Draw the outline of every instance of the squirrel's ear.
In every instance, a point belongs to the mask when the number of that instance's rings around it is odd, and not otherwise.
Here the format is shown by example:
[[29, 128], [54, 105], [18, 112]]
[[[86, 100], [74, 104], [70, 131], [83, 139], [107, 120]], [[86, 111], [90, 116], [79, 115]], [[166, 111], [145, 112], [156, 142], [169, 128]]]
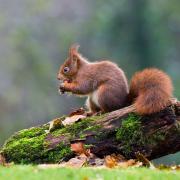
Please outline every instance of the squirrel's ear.
[[78, 50], [80, 46], [80, 45], [76, 43], [77, 44], [73, 44], [71, 47], [71, 49], [77, 52], [78, 52]]
[[79, 55], [74, 54], [72, 58], [72, 61], [71, 61], [74, 66], [77, 67], [79, 66], [80, 60], [78, 56]]
[[72, 60], [73, 58], [73, 56], [78, 54], [78, 50], [80, 46], [81, 45], [75, 44], [74, 44], [70, 47], [69, 51], [69, 55]]
[[80, 46], [78, 44], [74, 44], [70, 47], [69, 54], [70, 58], [73, 63], [77, 65], [79, 61], [79, 55], [78, 50]]

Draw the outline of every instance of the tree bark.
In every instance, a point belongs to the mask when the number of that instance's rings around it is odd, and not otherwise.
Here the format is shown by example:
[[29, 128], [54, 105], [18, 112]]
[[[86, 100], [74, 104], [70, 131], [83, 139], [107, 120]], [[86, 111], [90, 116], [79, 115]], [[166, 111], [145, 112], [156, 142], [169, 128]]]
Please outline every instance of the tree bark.
[[154, 159], [166, 155], [180, 151], [180, 102], [176, 102], [171, 105], [160, 112], [152, 115], [141, 117], [135, 114], [135, 110], [134, 105], [99, 116], [87, 118], [73, 124], [67, 127], [61, 127], [56, 129], [52, 132], [47, 134], [45, 132], [49, 126], [45, 125], [21, 131], [10, 137], [2, 148], [1, 152], [8, 162], [14, 161], [16, 163], [52, 163], [57, 162], [63, 159], [67, 159], [74, 155], [70, 148], [71, 144], [78, 142], [83, 142], [92, 153], [99, 157], [103, 157], [110, 154], [115, 153], [124, 155], [128, 159], [136, 157], [136, 153], [139, 152], [149, 159]]
[[[96, 140], [96, 132], [95, 134], [88, 132], [87, 135], [85, 131], [85, 137], [84, 144], [93, 144], [93, 147], [91, 148], [91, 152], [101, 157], [108, 154], [114, 153], [118, 153], [122, 154], [127, 158], [135, 158], [137, 152], [141, 152], [146, 157], [151, 160], [157, 158], [173, 153], [180, 151], [180, 102], [177, 103], [168, 107], [159, 113], [158, 113], [152, 115], [146, 116], [140, 118], [141, 128], [136, 131], [142, 130], [142, 133], [139, 138], [145, 137], [144, 142], [142, 142], [138, 138], [136, 142], [126, 142], [127, 144], [130, 143], [131, 148], [129, 153], [126, 152], [126, 149], [123, 148], [124, 144], [123, 140], [127, 138], [125, 137], [121, 140], [117, 140], [116, 135], [118, 129], [124, 128], [122, 124], [124, 120], [128, 119], [127, 115], [135, 110], [134, 106], [130, 106], [121, 110], [118, 110], [110, 113], [101, 119], [94, 123], [101, 126], [100, 131], [105, 134], [105, 138], [101, 138], [100, 140]], [[127, 131], [127, 137], [129, 134]], [[129, 141], [128, 137], [126, 141]], [[126, 134], [126, 129], [124, 133]]]

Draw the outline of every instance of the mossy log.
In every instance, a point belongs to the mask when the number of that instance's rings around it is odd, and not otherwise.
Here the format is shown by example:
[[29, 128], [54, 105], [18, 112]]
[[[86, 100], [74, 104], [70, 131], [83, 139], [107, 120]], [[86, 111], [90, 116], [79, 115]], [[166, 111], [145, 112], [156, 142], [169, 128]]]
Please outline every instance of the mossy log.
[[74, 155], [70, 147], [72, 143], [80, 141], [84, 143], [87, 148], [93, 153], [99, 157], [105, 157], [103, 156], [113, 153], [123, 154], [127, 159], [136, 157], [136, 152], [141, 152], [146, 157], [151, 160], [162, 156], [180, 151], [180, 102], [178, 102], [168, 107], [159, 113], [148, 116], [141, 117], [133, 113], [134, 108], [132, 107], [127, 108], [102, 115], [89, 117], [66, 127], [60, 127], [48, 134], [44, 131], [49, 129], [49, 125], [48, 124], [19, 131], [8, 139], [1, 150], [1, 154], [5, 157], [8, 162], [21, 163], [56, 163], [62, 160], [67, 160]]

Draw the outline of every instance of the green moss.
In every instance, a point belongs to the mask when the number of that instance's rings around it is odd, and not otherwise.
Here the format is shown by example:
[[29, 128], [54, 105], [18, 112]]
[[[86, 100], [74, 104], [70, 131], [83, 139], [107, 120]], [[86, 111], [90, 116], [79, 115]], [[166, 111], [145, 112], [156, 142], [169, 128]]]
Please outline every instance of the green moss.
[[166, 135], [165, 132], [163, 132], [159, 131], [155, 133], [151, 135], [152, 136], [147, 139], [148, 144], [152, 146], [156, 146], [157, 143], [161, 141], [165, 140]]
[[[64, 143], [74, 138], [81, 138], [83, 139], [88, 132], [95, 133], [95, 137], [98, 139], [104, 139], [108, 138], [109, 133], [111, 133], [111, 137], [113, 132], [102, 132], [100, 125], [95, 125], [94, 122], [98, 119], [102, 119], [102, 116], [95, 116], [93, 117], [89, 117], [81, 121], [75, 123], [71, 125], [64, 127], [59, 127], [52, 132], [51, 133], [53, 141], [48, 141], [46, 138], [48, 134], [44, 131], [49, 129], [49, 125], [39, 126], [41, 127], [35, 127], [28, 129], [22, 130], [17, 133], [9, 138], [3, 147], [1, 151], [5, 156], [8, 162], [23, 163], [56, 163], [66, 156], [71, 155], [70, 145]], [[161, 141], [165, 139], [166, 134], [160, 130], [146, 138], [140, 117], [134, 114], [130, 114], [127, 118], [122, 121], [122, 126], [116, 130], [115, 134], [116, 140], [120, 142], [120, 147], [123, 153], [127, 156], [133, 153], [134, 147], [138, 150], [147, 148], [147, 146], [154, 146]], [[60, 142], [54, 145], [52, 144], [58, 139], [56, 138], [60, 138], [59, 140]]]
[[29, 138], [29, 134], [27, 131], [27, 136], [23, 135], [22, 137], [21, 135], [21, 131], [11, 138], [7, 142], [4, 146], [2, 151], [3, 151], [4, 154], [8, 161], [13, 161], [16, 163], [26, 163], [38, 161], [38, 158], [41, 157], [41, 154], [44, 148], [43, 145], [45, 134], [42, 134], [38, 136], [32, 136], [31, 131], [32, 130], [29, 130], [31, 135]]
[[62, 128], [57, 130], [51, 133], [55, 136], [59, 136], [61, 134], [69, 134], [71, 138], [75, 138], [76, 137], [80, 138], [83, 137], [83, 133], [86, 131], [99, 131], [97, 130], [101, 127], [97, 125], [92, 124], [94, 123], [93, 122], [101, 117], [102, 119], [102, 116], [92, 116], [94, 117], [89, 117], [73, 124]]
[[122, 121], [122, 123], [121, 127], [117, 129], [116, 136], [116, 138], [117, 140], [122, 142], [122, 147], [121, 147], [123, 151], [126, 155], [130, 153], [133, 149], [134, 144], [135, 144], [139, 146], [144, 146], [142, 145], [146, 144], [146, 140], [143, 134], [141, 123], [141, 118], [138, 116], [134, 114], [130, 114], [127, 118]]
[[[6, 158], [8, 162], [21, 163], [56, 163], [58, 162], [64, 157], [71, 154], [70, 146], [65, 144], [62, 141], [50, 150], [48, 150], [48, 142], [44, 140], [47, 136], [45, 130], [48, 130], [49, 126], [50, 125], [43, 125], [45, 126], [35, 127], [28, 129], [22, 130], [16, 133], [7, 140], [3, 147], [1, 151], [4, 155]], [[87, 118], [79, 122], [78, 122], [66, 127], [62, 127], [54, 130], [51, 134], [56, 137], [57, 136], [65, 135], [68, 139], [75, 138], [73, 137], [78, 137], [83, 138], [83, 132], [91, 130], [92, 131], [96, 131], [101, 127], [97, 126], [93, 126], [93, 122], [97, 119], [101, 117], [99, 116], [95, 116], [93, 117]]]
[[45, 131], [46, 130], [48, 129], [48, 126], [40, 126], [42, 127], [37, 127], [24, 130], [20, 131], [11, 137], [10, 138], [4, 145], [2, 150], [1, 151], [4, 155], [6, 157], [7, 161], [12, 161], [15, 163], [25, 163], [23, 164], [30, 163], [40, 163], [57, 162], [61, 159], [66, 155], [71, 153], [70, 148], [70, 147], [65, 145], [61, 143], [56, 147], [53, 150], [47, 151], [45, 144], [45, 138], [47, 135]]
[[70, 155], [72, 152], [69, 146], [66, 145], [62, 143], [61, 143], [54, 149], [49, 151], [45, 151], [43, 155], [43, 159], [45, 159], [42, 161], [54, 163], [58, 163], [60, 160], [66, 156]]
[[123, 153], [128, 156], [131, 152], [132, 154], [134, 149], [139, 150], [144, 149], [148, 149], [148, 147], [156, 146], [157, 144], [165, 139], [166, 135], [164, 132], [160, 131], [160, 130], [150, 135], [147, 135], [147, 133], [144, 133], [142, 124], [141, 117], [137, 115], [133, 114], [129, 114], [129, 116], [125, 119], [122, 122], [122, 123], [121, 127], [117, 129], [116, 135], [116, 139], [121, 142], [121, 147], [120, 147]]
[[137, 132], [135, 131], [141, 131], [141, 122], [139, 117], [133, 114], [132, 114], [127, 117], [129, 118], [124, 119], [122, 122], [121, 128], [117, 129], [116, 138], [118, 140], [130, 140], [135, 137], [137, 136]]

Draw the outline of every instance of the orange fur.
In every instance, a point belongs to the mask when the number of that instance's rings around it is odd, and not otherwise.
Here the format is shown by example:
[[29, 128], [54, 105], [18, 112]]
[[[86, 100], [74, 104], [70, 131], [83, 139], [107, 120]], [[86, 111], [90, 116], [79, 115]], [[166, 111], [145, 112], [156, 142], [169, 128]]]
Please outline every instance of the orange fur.
[[130, 101], [134, 103], [136, 108], [137, 113], [143, 115], [155, 113], [160, 111], [164, 108], [169, 105], [170, 101], [170, 99], [173, 95], [172, 96], [173, 90], [173, 86], [170, 78], [167, 74], [160, 70], [153, 68], [149, 68], [151, 69], [146, 69], [140, 72], [137, 72], [132, 78], [130, 85], [130, 90], [129, 97]]
[[[64, 81], [60, 86], [60, 90], [64, 92], [68, 91], [78, 95], [83, 95], [88, 96], [88, 103], [90, 111], [94, 112], [99, 110], [101, 111], [108, 112], [114, 110], [119, 109], [125, 106], [127, 101], [128, 93], [128, 85], [126, 77], [123, 72], [116, 64], [109, 61], [90, 62], [83, 57], [78, 51], [78, 46], [72, 46], [69, 51], [69, 56], [61, 67], [58, 73], [58, 79]], [[68, 68], [68, 73], [63, 70]]]

